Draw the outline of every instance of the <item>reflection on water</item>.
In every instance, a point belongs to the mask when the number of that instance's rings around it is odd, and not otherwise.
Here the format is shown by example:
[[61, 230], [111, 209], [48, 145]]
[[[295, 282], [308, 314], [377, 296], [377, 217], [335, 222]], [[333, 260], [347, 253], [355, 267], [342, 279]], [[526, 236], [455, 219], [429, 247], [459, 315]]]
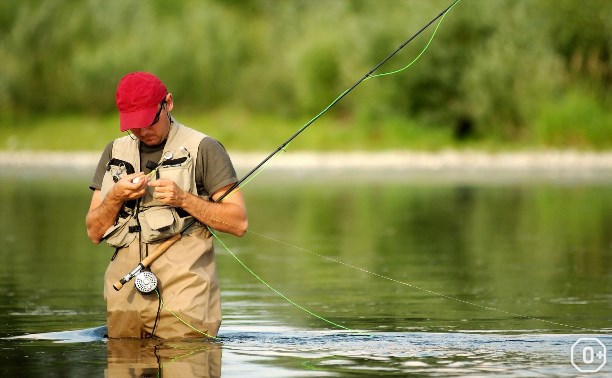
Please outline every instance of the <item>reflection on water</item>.
[[[573, 376], [577, 373], [570, 360], [572, 346], [581, 338], [597, 338], [605, 345], [612, 345], [612, 335], [549, 334], [526, 332], [488, 333], [372, 332], [344, 332], [307, 330], [278, 326], [269, 327], [257, 325], [248, 327], [227, 327], [219, 341], [211, 341], [110, 340], [106, 341], [107, 356], [104, 374], [110, 377], [139, 376], [198, 377], [239, 376], [273, 376], [292, 377], [356, 375], [419, 376], [427, 375], [450, 376], [488, 375]], [[86, 357], [102, 360], [99, 352], [105, 344], [100, 342], [99, 328], [81, 331], [30, 335], [34, 339], [69, 339], [67, 344], [55, 345], [42, 343], [18, 344], [13, 339], [6, 349], [16, 351], [29, 349], [42, 350], [53, 360], [59, 354], [83, 354], [73, 344], [87, 342], [93, 351]], [[33, 372], [51, 370], [35, 357], [25, 370]], [[596, 376], [610, 375], [608, 369], [603, 369]], [[98, 334], [98, 343], [90, 339], [94, 333]]]
[[221, 345], [210, 342], [163, 342], [155, 340], [107, 340], [108, 355], [107, 359], [108, 365], [106, 373], [110, 377], [129, 376], [156, 376], [160, 375], [172, 377], [221, 377]]
[[428, 375], [496, 374], [573, 376], [576, 372], [570, 362], [570, 347], [582, 334], [598, 335], [610, 346], [612, 294], [612, 193], [605, 181], [537, 180], [467, 182], [460, 180], [410, 180], [392, 175], [360, 176], [356, 179], [333, 176], [261, 176], [244, 190], [249, 207], [251, 231], [243, 238], [220, 236], [229, 249], [262, 279], [296, 303], [326, 319], [359, 332], [343, 332], [289, 303], [260, 282], [217, 243], [218, 264], [223, 294], [224, 317], [220, 342], [100, 341], [99, 326], [105, 323], [105, 308], [102, 298], [102, 275], [113, 251], [109, 247], [92, 245], [85, 236], [84, 218], [89, 202], [89, 173], [70, 175], [59, 172], [28, 174], [0, 173], [0, 331], [0, 337], [83, 329], [90, 333], [70, 334], [66, 344], [51, 340], [0, 340], [1, 375], [96, 375], [187, 376], [227, 376], [257, 375], [261, 376]]

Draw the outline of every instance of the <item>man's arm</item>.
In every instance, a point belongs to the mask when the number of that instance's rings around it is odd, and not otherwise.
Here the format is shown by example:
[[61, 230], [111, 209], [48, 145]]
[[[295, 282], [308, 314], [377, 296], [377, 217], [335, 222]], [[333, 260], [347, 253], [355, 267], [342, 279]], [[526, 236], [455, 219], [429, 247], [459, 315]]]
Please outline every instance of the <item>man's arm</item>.
[[[236, 236], [242, 236], [246, 233], [248, 226], [248, 221], [245, 203], [242, 195], [239, 189], [232, 191], [221, 203], [211, 202], [203, 198], [182, 190], [172, 180], [160, 179], [149, 183], [150, 186], [155, 188], [155, 198], [167, 205], [175, 207], [179, 207], [186, 211], [199, 221], [218, 231], [229, 233]], [[212, 196], [213, 201], [218, 198], [228, 190], [231, 186], [231, 184], [216, 191]]]
[[[120, 210], [126, 201], [139, 198], [144, 195], [147, 182], [146, 176], [142, 173], [135, 173], [121, 178], [109, 191], [103, 199], [100, 190], [95, 190], [92, 196], [89, 210], [86, 218], [86, 222], [88, 237], [96, 244], [100, 243], [102, 238], [105, 233], [114, 223]], [[141, 177], [137, 184], [131, 181], [137, 177]]]

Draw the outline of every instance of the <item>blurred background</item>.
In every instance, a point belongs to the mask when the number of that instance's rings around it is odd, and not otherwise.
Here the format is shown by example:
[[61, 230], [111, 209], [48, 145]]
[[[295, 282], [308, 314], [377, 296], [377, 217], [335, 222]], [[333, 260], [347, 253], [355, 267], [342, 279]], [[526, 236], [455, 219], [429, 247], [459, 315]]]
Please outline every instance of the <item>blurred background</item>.
[[[163, 1], [119, 0], [3, 0], [0, 9], [0, 150], [98, 150], [119, 133], [113, 93], [120, 78], [130, 71], [150, 71], [165, 81], [176, 101], [174, 115], [182, 122], [213, 135], [235, 150], [264, 150], [273, 149], [445, 8], [452, 1], [306, 0]], [[355, 150], [469, 148], [497, 149], [512, 148], [564, 148], [598, 150], [612, 148], [612, 61], [612, 2], [605, 0], [462, 0], [445, 18], [430, 47], [412, 67], [398, 74], [367, 80], [309, 129], [309, 137], [297, 139], [293, 148], [315, 150]], [[434, 24], [386, 64], [376, 73], [402, 68], [423, 50], [434, 29]]]
[[[392, 151], [385, 155], [399, 158], [392, 150], [516, 152], [519, 156], [544, 151], [553, 158], [533, 165], [528, 158], [509, 166], [472, 163], [449, 168], [437, 161], [430, 165], [372, 169], [352, 161], [352, 169], [299, 166], [267, 171], [243, 192], [249, 209], [250, 232], [243, 238], [222, 237], [229, 251], [217, 243], [219, 275], [223, 291], [225, 336], [255, 330], [223, 346], [223, 375], [250, 370], [264, 376], [347, 375], [386, 375], [497, 374], [531, 376], [537, 373], [573, 376], [568, 343], [547, 335], [591, 332], [612, 335], [612, 105], [612, 0], [461, 0], [445, 17], [428, 49], [410, 69], [365, 81], [291, 143], [290, 151]], [[230, 153], [247, 151], [238, 172], [259, 162], [258, 153], [271, 152], [444, 9], [454, 0], [0, 0], [0, 262], [0, 336], [98, 327], [106, 322], [101, 280], [114, 249], [89, 242], [83, 221], [92, 197], [87, 186], [100, 153], [107, 143], [120, 135], [115, 100], [116, 85], [127, 72], [148, 71], [160, 76], [174, 96], [173, 115], [181, 122], [220, 140]], [[28, 343], [0, 346], [0, 375], [99, 376], [110, 363], [104, 345]], [[293, 307], [247, 272], [228, 252], [234, 251], [247, 266], [292, 300], [333, 321], [354, 329], [404, 333], [406, 342], [398, 345], [394, 335], [376, 337], [385, 354], [373, 353], [369, 336], [364, 344], [342, 334], [337, 339], [295, 336], [293, 329], [322, 330], [329, 325]], [[376, 72], [385, 73], [407, 66], [422, 52], [435, 30], [435, 23]], [[500, 333], [545, 335], [513, 349], [497, 348]], [[584, 164], [565, 164], [556, 151], [593, 152]], [[462, 331], [483, 333], [477, 342], [459, 335]], [[414, 343], [413, 332], [424, 332], [420, 340], [450, 337]], [[47, 151], [87, 152], [54, 155]]]

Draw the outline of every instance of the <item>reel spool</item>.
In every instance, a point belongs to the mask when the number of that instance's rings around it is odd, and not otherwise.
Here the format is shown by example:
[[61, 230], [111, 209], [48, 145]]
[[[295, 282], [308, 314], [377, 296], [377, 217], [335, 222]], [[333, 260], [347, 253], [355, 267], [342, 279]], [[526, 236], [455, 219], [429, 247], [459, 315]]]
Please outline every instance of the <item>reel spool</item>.
[[142, 271], [136, 275], [134, 282], [136, 289], [140, 292], [144, 294], [148, 294], [154, 291], [157, 287], [158, 280], [156, 276], [152, 272], [148, 271]]

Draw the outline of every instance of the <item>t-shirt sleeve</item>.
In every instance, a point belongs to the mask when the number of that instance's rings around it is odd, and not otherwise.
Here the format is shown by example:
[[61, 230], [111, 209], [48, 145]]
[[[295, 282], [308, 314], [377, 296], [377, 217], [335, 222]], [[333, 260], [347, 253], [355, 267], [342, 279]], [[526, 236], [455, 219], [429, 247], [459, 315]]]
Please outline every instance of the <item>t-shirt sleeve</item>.
[[112, 156], [112, 150], [113, 142], [110, 142], [106, 147], [103, 152], [96, 168], [92, 182], [89, 187], [92, 190], [100, 190], [102, 186], [103, 179], [106, 169], [106, 165], [110, 160]]
[[196, 165], [196, 180], [197, 190], [199, 195], [211, 195], [225, 186], [236, 183], [238, 181], [236, 173], [230, 158], [224, 147], [216, 140], [210, 137], [206, 137], [201, 142], [199, 146], [198, 155]]

